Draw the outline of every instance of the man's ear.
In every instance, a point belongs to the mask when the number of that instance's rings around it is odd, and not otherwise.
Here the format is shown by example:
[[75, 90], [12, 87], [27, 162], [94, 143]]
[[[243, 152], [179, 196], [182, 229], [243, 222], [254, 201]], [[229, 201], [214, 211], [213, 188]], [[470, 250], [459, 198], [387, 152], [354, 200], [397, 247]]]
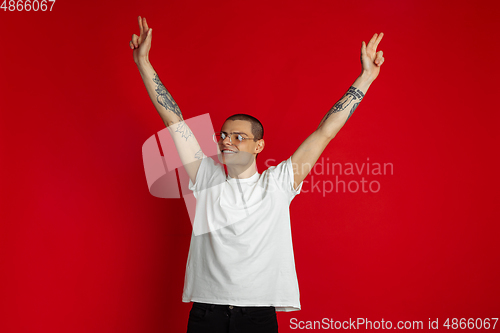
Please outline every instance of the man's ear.
[[255, 148], [255, 152], [258, 153], [262, 152], [263, 148], [264, 150], [265, 144], [264, 139], [261, 139], [257, 141], [257, 147]]

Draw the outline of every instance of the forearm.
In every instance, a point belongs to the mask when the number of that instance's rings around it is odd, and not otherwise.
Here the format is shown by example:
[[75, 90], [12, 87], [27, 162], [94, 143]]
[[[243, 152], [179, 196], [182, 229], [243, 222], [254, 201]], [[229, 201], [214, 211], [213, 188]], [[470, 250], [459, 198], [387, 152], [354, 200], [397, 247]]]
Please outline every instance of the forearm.
[[144, 60], [137, 63], [137, 66], [146, 88], [149, 96], [160, 116], [167, 127], [178, 122], [183, 121], [183, 117], [179, 107], [171, 95], [160, 80], [158, 75], [151, 64], [148, 60]]
[[364, 97], [373, 80], [372, 78], [365, 74], [361, 74], [354, 82], [345, 94], [327, 113], [321, 121], [317, 129], [329, 138], [333, 138], [340, 130], [356, 109]]
[[149, 61], [145, 61], [137, 63], [137, 65], [150, 97], [154, 105], [170, 133], [184, 167], [193, 183], [195, 182], [197, 173], [203, 154], [199, 144], [188, 125], [184, 120], [180, 110], [173, 98], [163, 85]]

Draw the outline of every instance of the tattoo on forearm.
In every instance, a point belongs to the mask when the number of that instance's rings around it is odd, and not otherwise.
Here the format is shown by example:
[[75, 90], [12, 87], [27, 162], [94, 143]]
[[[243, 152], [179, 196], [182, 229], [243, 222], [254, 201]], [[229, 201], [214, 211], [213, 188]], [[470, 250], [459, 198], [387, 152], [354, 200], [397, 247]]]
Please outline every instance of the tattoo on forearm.
[[157, 85], [155, 89], [156, 93], [158, 94], [157, 99], [158, 103], [161, 105], [166, 109], [173, 112], [178, 116], [180, 120], [183, 120], [183, 118], [180, 110], [178, 106], [174, 100], [171, 95], [162, 83], [159, 78], [157, 74], [155, 72], [153, 80]]
[[349, 114], [347, 120], [346, 118], [346, 122], [351, 116], [355, 110], [358, 106], [360, 102], [358, 102], [354, 104]]
[[195, 154], [195, 158], [201, 160], [203, 158], [203, 154], [201, 149]]
[[322, 122], [326, 121], [329, 118], [331, 114], [336, 113], [343, 111], [348, 108], [352, 103], [353, 105], [347, 119], [348, 120], [351, 116], [361, 101], [364, 97], [363, 92], [356, 88], [351, 86], [345, 94], [329, 111], [325, 117]]
[[193, 134], [189, 127], [188, 127], [184, 121], [179, 121], [181, 122], [178, 122], [176, 127], [175, 132], [181, 133], [181, 136], [187, 139], [185, 140], [187, 141], [189, 137], [193, 136]]

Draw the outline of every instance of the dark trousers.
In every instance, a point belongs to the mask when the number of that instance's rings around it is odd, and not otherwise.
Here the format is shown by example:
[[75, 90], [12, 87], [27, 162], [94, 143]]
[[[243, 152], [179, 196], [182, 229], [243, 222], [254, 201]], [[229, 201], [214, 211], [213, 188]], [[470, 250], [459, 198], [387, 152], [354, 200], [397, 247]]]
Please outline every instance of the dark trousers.
[[189, 333], [274, 333], [278, 332], [278, 325], [275, 307], [244, 307], [224, 305], [218, 305], [194, 302], [190, 312], [187, 331]]

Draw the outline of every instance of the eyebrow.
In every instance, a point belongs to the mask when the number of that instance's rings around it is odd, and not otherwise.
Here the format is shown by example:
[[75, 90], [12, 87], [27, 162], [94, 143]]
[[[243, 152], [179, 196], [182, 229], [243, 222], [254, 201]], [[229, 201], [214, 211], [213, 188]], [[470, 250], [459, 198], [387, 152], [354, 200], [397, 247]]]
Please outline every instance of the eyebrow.
[[[232, 132], [232, 134], [242, 134], [247, 136], [249, 135], [243, 132]], [[228, 133], [224, 131], [220, 131], [223, 133], [228, 134]]]

